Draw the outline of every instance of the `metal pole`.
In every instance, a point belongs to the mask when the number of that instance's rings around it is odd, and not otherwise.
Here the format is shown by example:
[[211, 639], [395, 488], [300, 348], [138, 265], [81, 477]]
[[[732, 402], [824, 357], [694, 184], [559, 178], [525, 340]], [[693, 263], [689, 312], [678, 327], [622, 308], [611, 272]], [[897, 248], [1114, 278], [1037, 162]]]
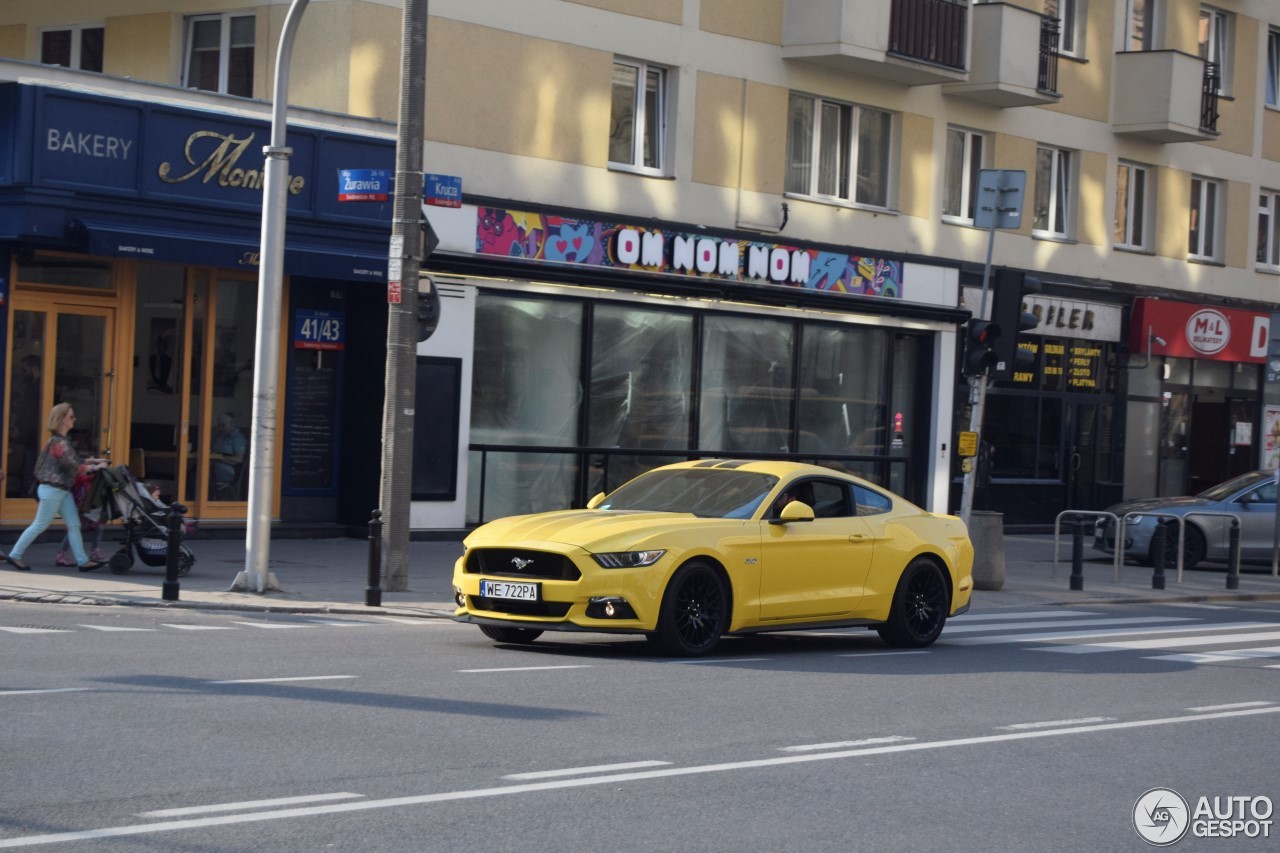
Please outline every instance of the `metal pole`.
[[166, 551], [166, 565], [165, 578], [162, 584], [162, 599], [166, 601], [179, 601], [179, 565], [183, 527], [182, 516], [188, 509], [183, 505], [176, 502], [170, 505], [166, 518], [166, 524], [168, 535]]
[[1229, 590], [1238, 590], [1241, 552], [1240, 545], [1241, 532], [1238, 519], [1232, 518], [1229, 533], [1229, 565], [1225, 588]]
[[369, 524], [368, 547], [367, 584], [365, 596], [365, 605], [374, 607], [381, 606], [382, 601], [380, 583], [382, 526], [380, 510], [374, 509]]
[[1166, 554], [1165, 552], [1168, 533], [1166, 526], [1161, 519], [1156, 519], [1156, 525], [1153, 535], [1152, 548], [1152, 562], [1153, 566], [1152, 589], [1157, 590], [1162, 590], [1166, 588], [1165, 577]]
[[[979, 438], [979, 449], [981, 445], [981, 432], [988, 378], [985, 373], [970, 378], [970, 400], [972, 404], [969, 431], [977, 433]], [[960, 516], [967, 527], [970, 521], [973, 507], [977, 472], [977, 457], [973, 458], [969, 470], [964, 475]], [[990, 274], [992, 263], [996, 225], [993, 217], [989, 233], [980, 303], [977, 319], [986, 319]]]
[[270, 144], [263, 149], [265, 158], [253, 392], [245, 568], [234, 580], [232, 589], [262, 593], [280, 588], [269, 568], [269, 558], [277, 412], [279, 351], [283, 282], [283, 263], [287, 213], [288, 161], [292, 151], [286, 146], [289, 69], [295, 36], [309, 0], [292, 0], [280, 39], [275, 72]]
[[1073, 591], [1082, 591], [1084, 587], [1083, 566], [1083, 543], [1085, 522], [1077, 515], [1072, 526], [1072, 569], [1070, 577], [1069, 589]]
[[1273, 577], [1280, 576], [1280, 466], [1276, 471], [1276, 509], [1273, 533], [1273, 554], [1272, 573]]
[[388, 272], [388, 314], [380, 504], [383, 518], [385, 588], [389, 591], [404, 591], [408, 589], [409, 513], [411, 496], [417, 342], [416, 331], [419, 272], [423, 258], [422, 200], [428, 0], [405, 0], [403, 16], [402, 57], [393, 226], [390, 242]]

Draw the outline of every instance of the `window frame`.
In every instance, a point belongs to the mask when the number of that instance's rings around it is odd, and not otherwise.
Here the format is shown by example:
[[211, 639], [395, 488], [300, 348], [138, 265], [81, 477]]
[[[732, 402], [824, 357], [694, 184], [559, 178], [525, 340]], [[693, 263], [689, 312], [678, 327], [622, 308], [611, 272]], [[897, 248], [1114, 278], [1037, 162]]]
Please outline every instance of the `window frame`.
[[[238, 46], [232, 43], [233, 22], [237, 19], [244, 18], [250, 19], [254, 24], [253, 63], [257, 58], [257, 15], [252, 13], [223, 12], [187, 16], [184, 21], [184, 42], [180, 84], [182, 88], [216, 92], [220, 94], [229, 94], [242, 97], [252, 97], [252, 92], [255, 81], [250, 77], [249, 94], [242, 94], [229, 92], [231, 59], [231, 51]], [[193, 54], [195, 47], [195, 29], [199, 22], [219, 21], [218, 72], [218, 83], [216, 89], [203, 89], [193, 84], [190, 79]]]
[[[1062, 240], [1072, 240], [1077, 178], [1074, 163], [1074, 150], [1040, 143], [1037, 147], [1036, 184], [1034, 189], [1032, 219], [1032, 235], [1041, 239]], [[1043, 188], [1039, 179], [1041, 152], [1050, 152], [1051, 159], [1048, 186]], [[1038, 229], [1035, 224], [1041, 207], [1042, 191], [1048, 194], [1044, 198], [1048, 227]], [[1060, 187], [1062, 174], [1065, 170], [1065, 185]], [[1059, 208], [1061, 212], [1061, 222], [1055, 222]]]
[[1280, 191], [1263, 188], [1259, 192], [1259, 201], [1257, 211], [1257, 226], [1258, 252], [1262, 257], [1255, 256], [1256, 269], [1267, 272], [1280, 273]]
[[[105, 28], [103, 23], [79, 23], [73, 24], [44, 27], [39, 30], [40, 57], [39, 63], [102, 74], [103, 68], [83, 68], [83, 42], [86, 31], [98, 30], [102, 32], [102, 40], [105, 45]], [[47, 34], [65, 32], [70, 33], [70, 54], [69, 65], [64, 66], [47, 60], [44, 55], [44, 40]]]
[[[880, 211], [892, 211], [895, 197], [894, 169], [897, 159], [899, 116], [893, 111], [824, 97], [792, 90], [788, 100], [787, 174], [783, 177], [785, 195], [845, 206], [864, 208]], [[887, 118], [887, 145], [883, 162], [876, 164], [883, 170], [884, 180], [875, 189], [883, 198], [883, 203], [860, 198], [860, 170], [862, 165], [861, 128], [864, 117], [868, 112]], [[806, 188], [802, 189], [792, 186], [792, 167], [797, 162], [791, 120], [797, 100], [804, 100], [810, 103], [806, 160], [809, 175]], [[831, 181], [824, 181], [822, 147], [824, 134], [823, 117], [832, 110], [836, 112], [842, 125], [837, 131], [839, 149], [836, 153], [837, 174], [827, 176]], [[832, 181], [838, 188], [836, 194], [820, 192], [821, 185]]]
[[1084, 29], [1081, 25], [1083, 18], [1081, 6], [1085, 0], [1046, 0], [1045, 13], [1058, 19], [1059, 23], [1057, 49], [1060, 54], [1079, 58], [1083, 57], [1083, 35]]
[[[944, 153], [944, 176], [942, 221], [972, 226], [976, 219], [979, 173], [986, 163], [986, 133], [959, 126], [947, 126]], [[959, 190], [961, 209], [959, 213], [948, 213], [946, 208], [955, 176], [950, 173], [953, 165], [950, 156], [950, 142], [952, 134], [959, 134], [962, 138], [962, 147], [960, 163]], [[976, 142], [978, 151], [973, 150]]]
[[[663, 65], [615, 55], [612, 68], [615, 75], [619, 66], [624, 66], [635, 70], [637, 84], [631, 106], [631, 122], [632, 132], [630, 160], [626, 162], [613, 160], [610, 149], [608, 164], [610, 169], [654, 176], [668, 176], [668, 136], [670, 121], [671, 88], [674, 70]], [[651, 117], [646, 95], [650, 73], [656, 74], [658, 82], [656, 97], [658, 117], [658, 126], [653, 129], [654, 165], [648, 165], [645, 161], [644, 143], [650, 138]], [[611, 127], [613, 123], [612, 109], [614, 88], [611, 80]]]
[[[1125, 52], [1158, 50], [1163, 20], [1161, 0], [1126, 0], [1126, 13], [1123, 48]], [[1142, 29], [1140, 41], [1135, 45], [1135, 21], [1139, 14], [1142, 18]], [[1136, 6], [1140, 3], [1141, 7]]]
[[[1222, 191], [1224, 186], [1219, 180], [1199, 175], [1192, 175], [1190, 186], [1188, 260], [1218, 263], [1221, 259], [1221, 217], [1223, 209]], [[1209, 216], [1209, 225], [1196, 224], [1199, 215], [1199, 222], [1203, 224], [1205, 210]]]
[[1264, 100], [1266, 106], [1275, 109], [1280, 109], [1280, 28], [1268, 28], [1267, 37]]
[[1218, 68], [1218, 94], [1229, 97], [1234, 55], [1234, 14], [1210, 5], [1201, 5], [1199, 11], [1199, 55], [1208, 62], [1216, 63]]
[[[1121, 194], [1121, 171], [1128, 172], [1128, 178], [1124, 185], [1127, 189], [1124, 200], [1124, 235], [1117, 236], [1113, 228], [1113, 247], [1123, 250], [1141, 252], [1150, 252], [1153, 229], [1152, 214], [1156, 208], [1154, 201], [1154, 168], [1148, 165], [1122, 159], [1118, 161], [1116, 170], [1115, 217], [1118, 224], [1120, 218]], [[1141, 187], [1135, 193], [1135, 175], [1141, 175]], [[1135, 229], [1134, 222], [1136, 213], [1139, 223]]]

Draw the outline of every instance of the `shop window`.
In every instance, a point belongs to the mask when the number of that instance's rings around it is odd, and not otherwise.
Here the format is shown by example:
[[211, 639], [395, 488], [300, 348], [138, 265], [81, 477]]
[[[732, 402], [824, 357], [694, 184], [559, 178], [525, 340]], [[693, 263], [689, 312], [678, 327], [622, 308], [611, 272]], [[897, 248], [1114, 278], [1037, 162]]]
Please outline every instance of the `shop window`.
[[415, 419], [411, 499], [417, 500], [453, 501], [456, 497], [458, 436], [461, 399], [462, 360], [454, 358], [437, 358], [418, 356], [417, 361], [415, 408], [431, 416]]
[[191, 17], [187, 19], [186, 42], [186, 56], [182, 83], [184, 87], [247, 97], [253, 96], [253, 80], [256, 18], [252, 15], [217, 14]]
[[799, 452], [865, 455], [882, 455], [887, 453], [890, 441], [887, 431], [885, 380], [890, 342], [886, 330], [861, 327], [808, 325], [804, 330], [800, 357]]
[[991, 445], [992, 455], [992, 477], [1007, 479], [1057, 479], [1061, 478], [1062, 400], [1044, 397], [998, 394], [987, 396], [982, 439]]
[[1074, 192], [1073, 151], [1054, 147], [1042, 146], [1037, 148], [1037, 158], [1035, 182], [1033, 233], [1047, 237], [1062, 239], [1069, 237], [1072, 214], [1072, 200]]
[[107, 261], [97, 261], [79, 257], [63, 256], [40, 252], [20, 251], [17, 255], [17, 280], [23, 284], [64, 286], [108, 290], [113, 288], [113, 265]]
[[1193, 259], [1214, 261], [1219, 258], [1218, 241], [1218, 225], [1221, 200], [1220, 183], [1215, 180], [1196, 176], [1191, 179], [1188, 256]]
[[1133, 163], [1119, 162], [1117, 170], [1113, 240], [1116, 247], [1133, 250], [1146, 250], [1149, 244], [1149, 212], [1152, 208], [1150, 196], [1152, 184], [1149, 168]]
[[884, 111], [796, 93], [791, 93], [789, 105], [788, 136], [788, 164], [785, 189], [790, 193], [883, 208], [889, 206], [893, 115]]
[[700, 391], [700, 424], [699, 447], [709, 451], [740, 451], [766, 453], [792, 453], [792, 406], [794, 395], [792, 360], [793, 325], [783, 321], [731, 316], [708, 316], [703, 323], [702, 361], [702, 387]]
[[609, 147], [609, 161], [612, 166], [661, 174], [665, 166], [665, 144], [667, 113], [668, 70], [662, 67], [632, 60], [618, 59], [613, 63], [612, 102]]
[[944, 199], [942, 213], [944, 218], [971, 225], [977, 216], [977, 196], [979, 173], [983, 166], [983, 159], [985, 138], [983, 134], [960, 128], [947, 128]]
[[88, 71], [102, 73], [103, 67], [104, 27], [99, 26], [73, 25], [68, 27], [44, 30], [41, 34], [41, 63]]

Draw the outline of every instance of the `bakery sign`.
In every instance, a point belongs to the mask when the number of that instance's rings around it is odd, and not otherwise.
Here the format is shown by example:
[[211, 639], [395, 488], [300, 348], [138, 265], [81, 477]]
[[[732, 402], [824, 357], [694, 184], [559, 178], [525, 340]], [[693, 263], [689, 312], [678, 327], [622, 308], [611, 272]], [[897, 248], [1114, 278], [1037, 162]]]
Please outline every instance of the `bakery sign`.
[[1133, 352], [1149, 352], [1154, 356], [1167, 356], [1237, 362], [1263, 363], [1267, 360], [1270, 337], [1271, 315], [1267, 313], [1165, 300], [1137, 299], [1134, 305], [1130, 330], [1130, 347]]

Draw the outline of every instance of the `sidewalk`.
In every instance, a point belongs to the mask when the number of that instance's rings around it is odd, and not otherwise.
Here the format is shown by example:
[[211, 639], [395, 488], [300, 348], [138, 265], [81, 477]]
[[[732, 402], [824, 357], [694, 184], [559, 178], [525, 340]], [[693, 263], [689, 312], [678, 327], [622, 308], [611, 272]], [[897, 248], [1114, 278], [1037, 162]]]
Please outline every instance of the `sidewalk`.
[[[25, 556], [34, 571], [21, 573], [0, 562], [0, 601], [178, 607], [276, 612], [313, 612], [337, 614], [377, 614], [424, 618], [447, 618], [453, 611], [450, 582], [453, 563], [461, 553], [460, 542], [411, 542], [408, 592], [382, 592], [382, 607], [365, 606], [368, 548], [364, 540], [346, 539], [277, 540], [270, 543], [270, 567], [282, 589], [264, 594], [228, 591], [246, 559], [243, 540], [194, 539], [187, 543], [198, 559], [190, 573], [179, 580], [179, 601], [162, 600], [163, 569], [136, 564], [128, 574], [114, 575], [105, 567], [89, 574], [53, 566], [56, 545], [34, 545]], [[1225, 566], [1215, 564], [1185, 573], [1180, 584], [1173, 570], [1166, 572], [1166, 590], [1152, 590], [1152, 569], [1132, 564], [1124, 566], [1119, 582], [1114, 581], [1114, 563], [1086, 546], [1083, 569], [1084, 591], [1069, 590], [1071, 567], [1070, 538], [1064, 536], [1055, 578], [1052, 535], [1005, 535], [1005, 582], [1001, 590], [974, 592], [972, 611], [1009, 607], [1151, 602], [1214, 602], [1244, 600], [1280, 600], [1280, 579], [1271, 576], [1269, 567], [1247, 566], [1241, 573], [1238, 591], [1227, 591]]]

